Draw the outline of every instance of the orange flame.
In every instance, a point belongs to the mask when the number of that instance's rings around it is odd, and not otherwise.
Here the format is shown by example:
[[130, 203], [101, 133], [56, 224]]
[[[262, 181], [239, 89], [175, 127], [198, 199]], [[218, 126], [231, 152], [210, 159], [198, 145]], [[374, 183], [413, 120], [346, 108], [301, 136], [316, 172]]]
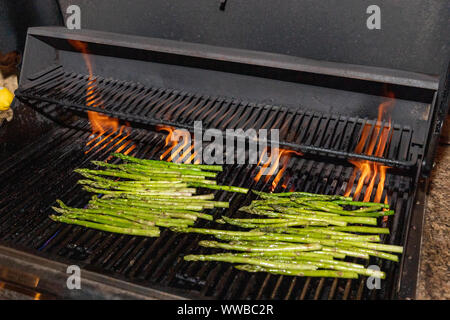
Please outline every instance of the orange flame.
[[[160, 156], [160, 160], [170, 161], [179, 163], [183, 162], [189, 165], [194, 160], [197, 154], [196, 152], [192, 153], [194, 146], [191, 140], [190, 133], [185, 130], [174, 129], [173, 127], [167, 126], [161, 126], [157, 127], [157, 131], [167, 131], [168, 134], [165, 140], [165, 147], [167, 147], [171, 142], [171, 146]], [[199, 163], [199, 159], [195, 159], [195, 163]], [[181, 142], [177, 139], [182, 136]], [[188, 146], [191, 141], [191, 143], [188, 148]], [[187, 158], [185, 157], [190, 156]]]
[[[193, 162], [196, 164], [200, 163], [200, 159], [197, 158], [197, 152], [192, 152], [194, 148], [193, 142], [191, 140], [190, 133], [185, 130], [181, 130], [168, 126], [161, 126], [156, 127], [158, 131], [165, 131], [169, 133], [166, 138], [164, 147], [169, 147], [160, 155], [160, 160], [170, 161], [179, 163], [182, 162], [189, 164]], [[271, 184], [271, 190], [273, 191], [280, 181], [287, 167], [291, 154], [302, 155], [300, 152], [289, 150], [275, 148], [266, 161], [263, 160], [268, 150], [266, 147], [257, 165], [264, 163], [254, 180], [258, 182], [262, 175], [265, 174], [265, 182], [269, 181], [272, 175], [277, 174]], [[271, 166], [272, 158], [274, 158], [274, 162]], [[281, 163], [281, 169], [279, 169], [280, 161]], [[177, 138], [182, 137], [181, 141]]]
[[[382, 157], [386, 148], [390, 142], [388, 140], [391, 127], [391, 122], [390, 111], [394, 104], [394, 96], [392, 92], [388, 92], [389, 99], [379, 105], [377, 122], [374, 126], [367, 124], [364, 127], [359, 141], [354, 151], [356, 153], [361, 154], [366, 146], [365, 154], [378, 157]], [[381, 202], [386, 176], [386, 172], [389, 167], [366, 160], [348, 160], [355, 166], [347, 186], [345, 196], [350, 196], [353, 188], [354, 182], [358, 173], [360, 174], [353, 196], [354, 199], [358, 199], [365, 184], [367, 185], [364, 195], [363, 201], [367, 202], [371, 200], [373, 189], [374, 189], [378, 178], [374, 200], [376, 202]], [[387, 126], [382, 125], [383, 121], [387, 121]], [[388, 199], [386, 194], [384, 202], [387, 203]]]
[[[259, 159], [258, 164], [259, 166], [263, 161], [263, 164], [254, 179], [255, 182], [258, 182], [261, 178], [264, 173], [265, 177], [266, 184], [270, 179], [274, 173], [277, 173], [271, 184], [270, 189], [272, 191], [274, 191], [281, 179], [286, 169], [292, 154], [300, 156], [303, 154], [293, 150], [282, 149], [278, 148], [274, 148], [265, 162], [264, 159], [267, 155], [268, 148], [266, 147]], [[281, 159], [281, 169], [279, 169], [280, 161]], [[275, 159], [273, 163], [271, 162]]]
[[[291, 176], [289, 175], [284, 175], [285, 179], [284, 177], [284, 182], [282, 183], [282, 187], [284, 190], [288, 189], [289, 183], [290, 185]], [[293, 184], [289, 189], [289, 192], [294, 192], [295, 190], [295, 188]]]
[[[90, 122], [93, 135], [92, 139], [87, 142], [87, 146], [91, 144], [99, 138], [102, 138], [98, 141], [89, 149], [84, 153], [86, 154], [90, 152], [95, 148], [103, 144], [99, 151], [103, 149], [117, 139], [120, 139], [112, 146], [115, 147], [122, 143], [129, 135], [129, 129], [124, 137], [122, 136], [125, 126], [120, 126], [120, 131], [115, 137], [114, 135], [119, 129], [119, 120], [116, 118], [112, 118], [100, 113], [92, 111], [87, 111], [88, 117]], [[92, 63], [89, 56], [90, 53], [86, 43], [76, 40], [67, 40], [77, 51], [81, 52], [89, 73], [88, 82], [86, 90], [86, 105], [89, 106], [103, 108], [104, 104], [99, 93], [96, 83], [97, 80], [94, 77]], [[120, 152], [132, 142], [130, 141], [125, 141], [123, 145], [117, 148], [114, 152]], [[131, 152], [136, 147], [134, 144], [125, 152]], [[107, 134], [103, 136], [106, 132]]]

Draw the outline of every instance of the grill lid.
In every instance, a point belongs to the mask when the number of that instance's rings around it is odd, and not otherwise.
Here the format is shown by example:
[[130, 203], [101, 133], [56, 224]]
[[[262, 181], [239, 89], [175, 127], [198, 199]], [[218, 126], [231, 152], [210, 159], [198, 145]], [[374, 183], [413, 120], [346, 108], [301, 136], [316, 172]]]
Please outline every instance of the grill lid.
[[[160, 38], [284, 54], [321, 60], [398, 69], [431, 74], [440, 74], [444, 71], [450, 52], [448, 41], [450, 14], [450, 5], [448, 1], [436, 0], [409, 0], [406, 5], [397, 1], [385, 1], [374, 3], [370, 1], [352, 0], [341, 1], [333, 0], [312, 1], [308, 0], [285, 0], [281, 1], [265, 0], [227, 0], [225, 6], [221, 8], [221, 0], [185, 0], [174, 3], [163, 0], [135, 0], [131, 2], [120, 0], [98, 0], [94, 2], [86, 0], [59, 0], [62, 14], [67, 18], [66, 10], [69, 5], [77, 5], [81, 8], [82, 28], [126, 34]], [[368, 7], [375, 4], [380, 8], [381, 29], [367, 29], [367, 21], [373, 13], [367, 13]]]

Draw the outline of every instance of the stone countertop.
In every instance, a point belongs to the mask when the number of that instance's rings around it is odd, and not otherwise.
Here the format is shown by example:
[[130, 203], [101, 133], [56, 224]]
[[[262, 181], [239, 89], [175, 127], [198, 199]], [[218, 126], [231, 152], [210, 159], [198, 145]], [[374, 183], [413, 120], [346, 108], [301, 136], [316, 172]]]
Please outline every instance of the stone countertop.
[[417, 299], [450, 299], [450, 228], [450, 144], [441, 144], [438, 148], [435, 161], [436, 165], [432, 172], [430, 183], [430, 188], [427, 200], [421, 250], [421, 261], [417, 294]]
[[0, 286], [0, 300], [31, 300], [32, 298], [26, 295], [19, 293], [18, 292], [9, 290], [10, 289], [2, 288]]

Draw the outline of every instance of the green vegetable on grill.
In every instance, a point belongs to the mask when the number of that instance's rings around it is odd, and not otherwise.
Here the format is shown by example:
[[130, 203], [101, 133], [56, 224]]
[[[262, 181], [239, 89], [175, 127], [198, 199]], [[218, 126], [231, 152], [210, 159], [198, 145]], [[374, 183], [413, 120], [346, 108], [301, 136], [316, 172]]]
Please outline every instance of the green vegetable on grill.
[[[204, 210], [216, 208], [229, 208], [228, 202], [214, 200], [214, 194], [197, 194], [197, 188], [243, 193], [249, 193], [247, 188], [217, 185], [215, 179], [222, 166], [216, 166], [172, 163], [163, 161], [140, 159], [121, 154], [112, 154], [124, 162], [119, 164], [96, 161], [92, 161], [99, 169], [75, 169], [83, 178], [78, 181], [84, 190], [95, 194], [85, 208], [72, 208], [57, 199], [58, 207], [52, 207], [56, 213], [50, 216], [54, 221], [91, 228], [107, 232], [150, 237], [159, 237], [161, 227], [170, 228], [173, 232], [196, 233], [215, 238], [219, 241], [205, 240], [199, 242], [200, 246], [223, 251], [215, 254], [190, 254], [183, 258], [188, 261], [214, 261], [232, 263], [236, 269], [248, 272], [266, 272], [279, 275], [316, 277], [357, 278], [362, 275], [384, 279], [387, 275], [382, 271], [366, 268], [370, 257], [398, 262], [403, 247], [382, 243], [385, 234], [389, 234], [389, 228], [378, 227], [378, 218], [395, 214], [386, 204], [354, 201], [349, 197], [301, 192], [269, 193], [253, 191], [259, 198], [238, 210], [252, 216], [244, 218], [231, 218], [225, 215], [216, 221], [218, 225], [233, 228], [233, 230], [199, 228], [194, 225], [198, 219], [213, 221], [213, 216]], [[354, 259], [364, 259], [365, 263]], [[351, 261], [344, 261], [348, 257]]]
[[266, 272], [274, 274], [297, 276], [351, 278], [357, 278], [361, 275], [385, 279], [386, 273], [366, 267], [366, 263], [343, 261], [346, 257], [357, 258], [368, 260], [371, 256], [398, 262], [397, 253], [402, 253], [403, 249], [401, 246], [380, 243], [383, 238], [379, 235], [389, 234], [389, 228], [376, 227], [377, 218], [394, 214], [387, 204], [358, 202], [346, 197], [314, 194], [302, 192], [268, 193], [253, 191], [259, 198], [247, 206], [240, 208], [240, 211], [256, 216], [252, 218], [231, 218], [224, 216], [216, 222], [247, 230], [238, 231], [184, 227], [172, 227], [172, 230], [179, 232], [192, 232], [210, 235], [221, 241], [200, 241], [200, 246], [227, 251], [223, 253], [197, 255], [193, 254], [185, 256], [186, 261], [216, 261], [232, 263], [237, 269], [249, 272]]
[[140, 159], [114, 152], [113, 156], [122, 160], [121, 165], [98, 161], [91, 162], [101, 169], [76, 169], [75, 171], [84, 177], [77, 182], [86, 190], [96, 194], [89, 202], [86, 208], [72, 208], [57, 200], [59, 207], [52, 207], [56, 213], [49, 217], [55, 221], [82, 226], [109, 232], [152, 237], [158, 237], [160, 233], [159, 227], [173, 227], [184, 228], [193, 226], [198, 219], [213, 220], [213, 216], [203, 211], [215, 208], [228, 208], [228, 202], [214, 201], [214, 194], [196, 194], [198, 187], [233, 192], [247, 193], [248, 189], [231, 186], [219, 186], [214, 179], [218, 172], [222, 171], [222, 166], [208, 165], [182, 164], [153, 160]]

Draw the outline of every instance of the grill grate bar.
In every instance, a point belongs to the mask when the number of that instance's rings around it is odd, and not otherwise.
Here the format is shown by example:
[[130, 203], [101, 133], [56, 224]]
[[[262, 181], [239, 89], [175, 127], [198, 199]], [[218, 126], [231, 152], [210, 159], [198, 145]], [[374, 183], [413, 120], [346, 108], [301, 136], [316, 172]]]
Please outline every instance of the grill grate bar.
[[[40, 255], [76, 264], [88, 269], [106, 273], [144, 285], [153, 285], [194, 291], [205, 297], [215, 297], [221, 299], [254, 298], [269, 299], [284, 298], [288, 299], [363, 298], [379, 298], [390, 294], [395, 286], [387, 281], [384, 289], [373, 293], [365, 289], [361, 280], [350, 282], [344, 280], [316, 279], [271, 275], [262, 273], [252, 274], [239, 271], [228, 264], [211, 262], [205, 263], [183, 261], [182, 256], [192, 253], [212, 253], [211, 249], [197, 247], [198, 240], [205, 239], [204, 235], [176, 234], [164, 229], [160, 238], [154, 239], [106, 233], [75, 226], [59, 224], [48, 219], [54, 199], [60, 198], [70, 205], [81, 207], [88, 201], [89, 195], [81, 191], [75, 183], [79, 176], [69, 173], [76, 167], [87, 166], [92, 159], [103, 160], [109, 156], [110, 150], [99, 146], [85, 156], [83, 147], [89, 139], [89, 133], [81, 130], [69, 129], [60, 129], [55, 133], [42, 139], [41, 152], [37, 146], [23, 165], [16, 161], [18, 168], [12, 168], [14, 172], [20, 172], [17, 186], [8, 186], [8, 192], [19, 193], [24, 182], [28, 181], [30, 187], [25, 195], [26, 201], [10, 198], [0, 198], [1, 217], [11, 222], [1, 226], [14, 226], [12, 231], [0, 229], [1, 242], [14, 246], [26, 247]], [[343, 166], [328, 162], [318, 162], [310, 159], [293, 157], [289, 162], [284, 176], [289, 189], [292, 185], [297, 190], [333, 194], [342, 192], [353, 169], [350, 165]], [[403, 241], [406, 203], [410, 203], [409, 196], [411, 178], [389, 174], [386, 183], [390, 201], [398, 213], [388, 224], [392, 235], [384, 238], [384, 242], [399, 244]], [[228, 165], [218, 177], [218, 183], [266, 190], [271, 186], [274, 176], [267, 180], [263, 177], [257, 184], [253, 179], [258, 171], [257, 167], [246, 165]], [[140, 157], [158, 159], [164, 148], [164, 135], [134, 128], [130, 137], [137, 146], [132, 152]], [[230, 210], [218, 209], [212, 212], [217, 219], [222, 215], [241, 217], [242, 213], [236, 212], [237, 208], [248, 203], [256, 197], [252, 194], [242, 195], [216, 191], [216, 200], [230, 201]], [[397, 268], [395, 264], [384, 263], [380, 266], [387, 271], [389, 279], [396, 277]], [[35, 171], [35, 176], [30, 180], [26, 163], [33, 163], [34, 159], [43, 159], [28, 170]], [[211, 222], [204, 221], [199, 226], [218, 227]], [[7, 170], [0, 178], [8, 177], [6, 181], [13, 179]], [[13, 215], [12, 211], [18, 213], [22, 206], [26, 213]], [[232, 128], [241, 125], [238, 121], [232, 123]], [[281, 182], [275, 191], [282, 190]], [[34, 193], [37, 188], [44, 193]], [[59, 177], [65, 177], [63, 182]], [[224, 100], [221, 105], [226, 106]], [[366, 189], [361, 194], [362, 198]]]
[[[23, 102], [38, 101], [48, 102], [73, 111], [96, 111], [115, 118], [146, 125], [165, 125], [192, 130], [194, 120], [207, 120], [207, 125], [203, 126], [204, 130], [214, 128], [223, 130], [236, 123], [246, 128], [263, 129], [281, 129], [280, 142], [281, 147], [300, 151], [306, 154], [334, 157], [360, 159], [382, 163], [386, 165], [407, 169], [414, 168], [417, 164], [417, 149], [412, 149], [402, 140], [407, 139], [411, 143], [412, 129], [392, 124], [393, 133], [398, 132], [402, 138], [400, 144], [393, 144], [386, 150], [385, 157], [372, 156], [366, 152], [357, 153], [351, 148], [358, 139], [352, 134], [357, 124], [363, 128], [366, 122], [362, 119], [340, 117], [336, 121], [336, 134], [324, 139], [325, 132], [331, 120], [331, 116], [297, 110], [293, 114], [293, 125], [299, 129], [296, 135], [292, 136], [289, 130], [283, 130], [292, 111], [284, 107], [267, 105], [262, 106], [243, 101], [233, 100], [228, 104], [224, 98], [194, 95], [174, 89], [154, 88], [146, 88], [140, 84], [96, 77], [67, 73], [60, 67], [43, 75], [32, 78], [29, 84], [17, 90], [16, 95]], [[402, 146], [400, 154], [389, 151], [393, 149], [398, 150]], [[368, 121], [374, 129], [375, 121]], [[334, 137], [333, 143], [328, 142]]]

